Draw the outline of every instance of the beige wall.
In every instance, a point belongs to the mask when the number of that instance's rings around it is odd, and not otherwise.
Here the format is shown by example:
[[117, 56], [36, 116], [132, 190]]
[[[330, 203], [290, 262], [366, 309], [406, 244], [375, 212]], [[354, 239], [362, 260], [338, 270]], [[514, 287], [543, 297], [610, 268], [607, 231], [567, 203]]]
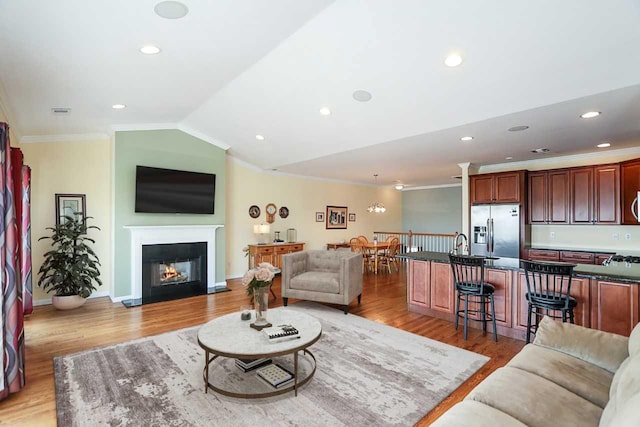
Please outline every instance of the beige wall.
[[[228, 156], [227, 161], [227, 278], [238, 277], [246, 271], [248, 264], [242, 250], [247, 244], [257, 243], [258, 237], [253, 234], [253, 225], [266, 222], [264, 207], [269, 203], [273, 203], [279, 208], [286, 205], [291, 213], [287, 219], [283, 219], [277, 214], [274, 222], [271, 226], [271, 242], [273, 239], [273, 231], [281, 231], [280, 238], [286, 241], [286, 230], [294, 227], [297, 231], [298, 241], [305, 242], [305, 249], [322, 249], [327, 242], [347, 241], [352, 237], [362, 234], [372, 238], [374, 231], [400, 231], [402, 226], [401, 192], [388, 188], [338, 183], [260, 171]], [[315, 223], [315, 212], [325, 212], [326, 205], [347, 206], [350, 213], [356, 213], [356, 222], [348, 222], [346, 230], [325, 230], [325, 223]], [[368, 213], [366, 209], [375, 199], [383, 203], [388, 210], [383, 214]], [[252, 220], [247, 211], [253, 203], [261, 208], [261, 217]]]
[[[640, 226], [593, 225], [532, 225], [531, 244], [535, 247], [613, 250], [623, 254], [629, 254], [640, 251]], [[496, 172], [509, 170], [524, 169], [532, 171], [618, 162], [640, 157], [640, 147], [605, 151], [583, 155], [568, 156], [545, 159], [544, 161], [523, 162], [488, 166], [480, 168], [480, 173]], [[626, 234], [631, 234], [631, 240], [626, 240]], [[615, 233], [618, 237], [617, 241], [614, 237]]]
[[52, 297], [35, 286], [39, 277], [37, 273], [42, 263], [43, 255], [50, 247], [50, 240], [37, 241], [51, 232], [44, 229], [55, 225], [55, 193], [86, 194], [87, 214], [95, 218], [89, 224], [98, 226], [101, 230], [91, 230], [88, 235], [95, 239], [96, 243], [93, 247], [102, 265], [100, 271], [103, 284], [96, 292], [107, 293], [111, 288], [111, 225], [112, 221], [111, 188], [112, 145], [110, 140], [96, 141], [35, 143], [21, 144], [25, 162], [32, 170], [31, 193], [31, 208], [32, 258], [34, 289], [34, 301], [43, 300]]

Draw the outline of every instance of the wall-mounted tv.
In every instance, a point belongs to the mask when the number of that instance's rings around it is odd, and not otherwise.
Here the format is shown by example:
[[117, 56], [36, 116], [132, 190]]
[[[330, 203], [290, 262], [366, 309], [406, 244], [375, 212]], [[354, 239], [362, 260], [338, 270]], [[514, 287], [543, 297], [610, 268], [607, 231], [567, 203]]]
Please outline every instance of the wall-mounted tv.
[[135, 213], [176, 213], [199, 214], [214, 214], [215, 186], [216, 174], [211, 174], [140, 166], [136, 166], [136, 184]]

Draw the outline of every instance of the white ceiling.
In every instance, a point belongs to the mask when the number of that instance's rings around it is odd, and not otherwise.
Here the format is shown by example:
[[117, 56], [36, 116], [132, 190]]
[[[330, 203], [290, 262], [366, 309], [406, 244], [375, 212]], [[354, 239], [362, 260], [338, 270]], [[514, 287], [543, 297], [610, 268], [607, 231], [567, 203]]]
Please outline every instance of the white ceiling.
[[[595, 144], [610, 139], [613, 149], [640, 144], [640, 5], [635, 0], [542, 0], [537, 2], [492, 0], [423, 1], [359, 0], [322, 1], [184, 0], [191, 12], [181, 20], [165, 20], [152, 13], [156, 0], [67, 1], [0, 1], [0, 79], [19, 131], [25, 136], [107, 132], [115, 125], [175, 123], [230, 147], [230, 154], [264, 169], [371, 184], [375, 172], [381, 185], [400, 181], [414, 186], [452, 183], [461, 161], [479, 164], [503, 163], [508, 155], [517, 161], [540, 157], [529, 150], [546, 146], [555, 156], [593, 151]], [[450, 51], [460, 52], [465, 60], [459, 68], [447, 68], [442, 61]], [[144, 43], [156, 43], [164, 51], [150, 58], [136, 51]], [[359, 88], [372, 92], [374, 98], [368, 103], [355, 102], [350, 95]], [[53, 117], [51, 107], [72, 107], [70, 117]], [[578, 117], [583, 111], [602, 110], [602, 116], [588, 121]], [[517, 133], [505, 131], [515, 125], [530, 125], [530, 130]], [[125, 103], [129, 108], [116, 112], [109, 107], [115, 103]], [[321, 116], [317, 110], [325, 106], [332, 110], [331, 116]], [[462, 143], [459, 137], [473, 134], [474, 141]], [[266, 141], [256, 141], [255, 134], [265, 135]]]

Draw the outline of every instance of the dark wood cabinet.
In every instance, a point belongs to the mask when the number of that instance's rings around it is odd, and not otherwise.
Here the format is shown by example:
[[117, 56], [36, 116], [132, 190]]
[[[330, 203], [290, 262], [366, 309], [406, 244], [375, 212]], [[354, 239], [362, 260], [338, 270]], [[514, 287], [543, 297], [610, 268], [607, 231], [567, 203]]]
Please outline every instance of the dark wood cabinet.
[[634, 160], [621, 163], [621, 223], [627, 225], [640, 225], [640, 168], [640, 159], [634, 159]]
[[476, 175], [470, 176], [470, 201], [472, 204], [485, 203], [518, 203], [523, 201], [523, 190], [525, 176], [523, 171], [516, 171], [503, 173]]
[[512, 271], [492, 269], [485, 269], [485, 281], [491, 284], [495, 287], [494, 296], [494, 301], [496, 320], [496, 324], [510, 328], [512, 325], [512, 297], [511, 293], [512, 287]]
[[594, 168], [594, 217], [595, 223], [602, 224], [620, 224], [620, 164], [595, 166]]
[[560, 252], [560, 261], [563, 262], [581, 264], [594, 264], [594, 260], [595, 258], [594, 253], [590, 252], [561, 251]]
[[529, 249], [528, 259], [534, 261], [560, 261], [560, 256], [559, 251], [555, 250], [533, 249]]
[[591, 309], [591, 314], [592, 328], [608, 332], [616, 333], [621, 335], [628, 336], [633, 328], [640, 320], [640, 306], [639, 293], [640, 285], [633, 283], [627, 283], [599, 280], [593, 280], [591, 286], [591, 295], [593, 302]]
[[573, 168], [569, 170], [570, 174], [570, 224], [620, 224], [620, 164], [589, 167]]
[[552, 170], [550, 171], [530, 172], [528, 178], [529, 187], [528, 197], [528, 206], [529, 222], [532, 224], [569, 224], [569, 170]]

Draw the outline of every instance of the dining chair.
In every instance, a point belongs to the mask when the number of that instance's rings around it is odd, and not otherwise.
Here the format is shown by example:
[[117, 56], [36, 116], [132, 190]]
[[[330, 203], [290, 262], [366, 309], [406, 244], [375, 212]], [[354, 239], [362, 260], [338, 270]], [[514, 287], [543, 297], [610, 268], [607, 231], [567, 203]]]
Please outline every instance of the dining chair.
[[397, 256], [399, 251], [399, 240], [396, 236], [393, 238], [387, 240], [389, 247], [383, 254], [379, 261], [378, 267], [386, 267], [390, 275], [391, 272], [391, 267], [393, 264], [398, 272], [399, 270], [398, 260]]

